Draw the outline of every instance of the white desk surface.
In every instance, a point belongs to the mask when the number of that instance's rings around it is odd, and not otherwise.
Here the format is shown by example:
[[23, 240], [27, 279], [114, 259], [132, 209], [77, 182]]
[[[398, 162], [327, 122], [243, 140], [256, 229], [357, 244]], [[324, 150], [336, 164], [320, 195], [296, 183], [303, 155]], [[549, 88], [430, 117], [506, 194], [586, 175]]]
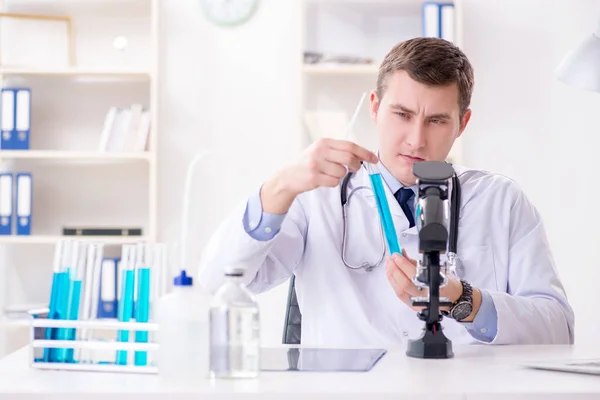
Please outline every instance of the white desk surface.
[[523, 362], [574, 358], [583, 359], [600, 358], [600, 347], [560, 346], [455, 346], [454, 359], [438, 360], [413, 359], [406, 356], [403, 348], [390, 350], [369, 373], [331, 373], [281, 372], [264, 373], [256, 380], [202, 380], [186, 387], [167, 384], [154, 375], [39, 370], [30, 367], [28, 358], [30, 350], [26, 347], [0, 360], [0, 398], [12, 398], [17, 394], [30, 399], [125, 399], [130, 400], [145, 399], [262, 399], [351, 399], [441, 399], [446, 400], [483, 399], [487, 400], [514, 399], [542, 400], [551, 399], [600, 399], [600, 376], [585, 375], [529, 369], [521, 366]]

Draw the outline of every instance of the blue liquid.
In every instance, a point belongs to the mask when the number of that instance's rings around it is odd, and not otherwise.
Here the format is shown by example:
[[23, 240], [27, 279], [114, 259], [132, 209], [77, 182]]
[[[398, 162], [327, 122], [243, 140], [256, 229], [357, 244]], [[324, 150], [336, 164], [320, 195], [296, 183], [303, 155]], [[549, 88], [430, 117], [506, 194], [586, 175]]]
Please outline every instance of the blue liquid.
[[[71, 268], [67, 268], [64, 273], [64, 277], [61, 276], [61, 292], [59, 298], [60, 320], [70, 320], [71, 294]], [[56, 348], [56, 362], [68, 362], [68, 353], [66, 348]], [[56, 340], [69, 340], [71, 334], [72, 328], [59, 328]]]
[[[136, 322], [148, 322], [149, 318], [150, 294], [150, 268], [138, 268], [137, 283], [137, 300], [135, 306], [135, 318]], [[136, 351], [134, 354], [134, 364], [144, 366], [147, 364], [147, 351]], [[135, 331], [135, 342], [148, 343], [148, 331]]]
[[[68, 308], [68, 320], [77, 320], [79, 315], [79, 311], [81, 295], [82, 280], [73, 280], [71, 284], [70, 300]], [[74, 349], [70, 348], [66, 350], [66, 362], [75, 362], [74, 357]], [[76, 329], [72, 328], [68, 328], [68, 340], [76, 340]]]
[[[70, 286], [69, 271], [65, 271], [63, 272], [55, 273], [53, 279], [52, 297], [54, 297], [54, 303], [50, 310], [49, 319], [62, 320], [67, 319], [67, 311], [69, 300], [69, 292]], [[64, 349], [54, 348], [47, 351], [49, 352], [43, 357], [50, 362], [64, 362], [65, 353]], [[50, 340], [65, 340], [67, 336], [66, 332], [67, 328], [55, 328], [46, 330], [46, 337], [50, 336]]]
[[[118, 320], [122, 322], [129, 322], [132, 316], [133, 309], [134, 287], [134, 270], [124, 270], [122, 277], [122, 288], [121, 299], [118, 306]], [[127, 350], [117, 350], [116, 357], [116, 364], [121, 365], [127, 365]], [[129, 331], [125, 330], [118, 330], [117, 340], [120, 342], [129, 342]]]
[[369, 174], [373, 190], [385, 237], [391, 254], [397, 253], [402, 254], [398, 244], [398, 240], [384, 189], [381, 176], [378, 172], [377, 174]]
[[[54, 272], [52, 280], [51, 293], [49, 304], [49, 310], [48, 319], [58, 319], [57, 306], [58, 298], [59, 294], [60, 276], [61, 273]], [[45, 333], [45, 340], [51, 340], [54, 338], [56, 331], [52, 328], [46, 328]], [[51, 362], [51, 351], [54, 349], [46, 348], [44, 349], [43, 360], [45, 362]]]

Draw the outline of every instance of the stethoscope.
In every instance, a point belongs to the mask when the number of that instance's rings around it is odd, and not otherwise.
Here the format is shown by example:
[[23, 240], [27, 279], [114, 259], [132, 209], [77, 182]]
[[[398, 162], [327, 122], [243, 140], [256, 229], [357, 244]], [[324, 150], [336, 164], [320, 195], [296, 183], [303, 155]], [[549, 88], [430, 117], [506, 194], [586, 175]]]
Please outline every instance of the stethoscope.
[[[352, 265], [346, 259], [347, 228], [348, 222], [348, 209], [352, 196], [360, 190], [372, 190], [371, 186], [359, 186], [352, 189], [348, 194], [348, 186], [351, 179], [354, 174], [348, 171], [342, 182], [340, 195], [341, 199], [343, 224], [342, 241], [342, 250], [341, 254], [343, 263], [350, 269], [364, 269], [367, 271], [371, 271], [384, 260], [386, 253], [386, 248], [385, 239], [382, 226], [379, 224], [381, 247], [381, 254], [378, 260], [374, 263], [364, 262], [359, 265]], [[447, 257], [450, 264], [455, 266], [458, 235], [458, 225], [460, 209], [460, 200], [461, 192], [460, 183], [457, 175], [455, 172], [452, 177], [452, 184], [450, 204], [450, 219], [449, 240]]]

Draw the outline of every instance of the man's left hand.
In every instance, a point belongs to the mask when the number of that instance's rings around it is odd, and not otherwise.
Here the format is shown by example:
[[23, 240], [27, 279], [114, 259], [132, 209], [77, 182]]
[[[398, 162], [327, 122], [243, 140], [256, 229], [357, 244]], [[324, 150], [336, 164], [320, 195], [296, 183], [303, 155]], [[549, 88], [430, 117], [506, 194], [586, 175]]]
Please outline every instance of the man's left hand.
[[[413, 307], [411, 301], [411, 297], [428, 296], [428, 289], [419, 290], [412, 280], [416, 273], [416, 261], [408, 257], [405, 250], [403, 248], [402, 255], [395, 253], [386, 260], [386, 275], [396, 294], [404, 303], [416, 311], [419, 311], [425, 307]], [[463, 288], [462, 284], [455, 276], [446, 274], [447, 284], [440, 289], [440, 297], [447, 297], [453, 304], [459, 299], [463, 292]], [[477, 313], [481, 302], [481, 294], [477, 289], [473, 288], [473, 296], [474, 298], [473, 311], [470, 316], [460, 322], [471, 322]], [[441, 310], [449, 311], [448, 307], [445, 307]]]

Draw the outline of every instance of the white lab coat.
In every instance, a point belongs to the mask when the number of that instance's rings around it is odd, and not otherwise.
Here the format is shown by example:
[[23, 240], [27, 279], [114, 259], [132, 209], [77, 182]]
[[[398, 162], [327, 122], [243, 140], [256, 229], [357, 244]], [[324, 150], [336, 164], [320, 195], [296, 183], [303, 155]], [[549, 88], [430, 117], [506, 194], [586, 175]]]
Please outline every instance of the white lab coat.
[[[341, 346], [379, 346], [398, 345], [421, 334], [423, 324], [412, 310], [398, 299], [386, 277], [383, 263], [370, 272], [348, 269], [341, 260], [342, 224], [340, 186], [333, 188], [321, 188], [302, 194], [295, 200], [282, 225], [281, 230], [271, 241], [256, 241], [244, 231], [243, 220], [246, 204], [245, 200], [220, 226], [211, 239], [204, 254], [199, 271], [199, 282], [211, 291], [216, 290], [223, 280], [223, 271], [226, 266], [237, 265], [247, 268], [246, 281], [253, 292], [262, 292], [288, 281], [292, 274], [296, 274], [296, 292], [302, 316], [302, 345]], [[516, 184], [503, 176], [454, 166], [460, 178], [462, 193], [457, 252], [462, 262], [456, 273], [479, 289], [489, 291], [498, 315], [496, 336], [491, 344], [572, 344], [574, 316], [559, 280], [540, 216]], [[361, 190], [352, 197], [349, 208], [347, 262], [357, 265], [364, 261], [376, 262], [381, 254], [381, 241], [376, 204], [371, 190]], [[419, 259], [416, 227], [409, 228], [409, 223], [387, 185], [386, 193], [400, 244], [411, 258]], [[446, 335], [455, 343], [478, 343], [463, 325], [445, 317], [442, 323]], [[352, 179], [349, 188], [370, 184], [367, 172], [362, 168]]]

